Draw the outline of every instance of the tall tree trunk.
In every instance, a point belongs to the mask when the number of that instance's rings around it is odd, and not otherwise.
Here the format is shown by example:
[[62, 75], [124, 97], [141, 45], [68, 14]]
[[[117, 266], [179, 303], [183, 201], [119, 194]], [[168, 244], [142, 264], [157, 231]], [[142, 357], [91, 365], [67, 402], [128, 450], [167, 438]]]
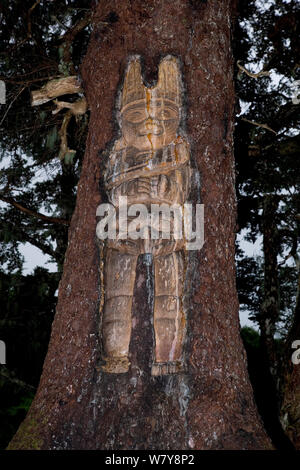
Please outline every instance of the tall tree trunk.
[[279, 321], [280, 311], [279, 301], [280, 297], [279, 290], [277, 258], [278, 254], [278, 234], [276, 220], [276, 215], [279, 201], [277, 196], [272, 194], [264, 196], [262, 220], [263, 245], [264, 259], [264, 287], [263, 300], [261, 308], [261, 317], [259, 322], [261, 331], [261, 345], [266, 363], [266, 365], [274, 381], [274, 387], [276, 379], [278, 365], [277, 362], [277, 356], [275, 346], [275, 341], [276, 323]]
[[[143, 0], [117, 2], [100, 0], [93, 17], [94, 31], [82, 68], [85, 90], [91, 113], [87, 147], [78, 188], [77, 202], [69, 233], [69, 241], [50, 344], [37, 394], [28, 415], [10, 444], [9, 449], [41, 448], [46, 449], [255, 449], [270, 448], [270, 442], [264, 431], [255, 406], [239, 331], [238, 308], [235, 280], [234, 250], [236, 205], [234, 190], [234, 167], [232, 140], [234, 96], [230, 39], [231, 1]], [[171, 53], [182, 60], [187, 105], [186, 129], [191, 145], [193, 159], [201, 178], [201, 201], [205, 206], [205, 244], [201, 251], [189, 252], [186, 298], [188, 305], [187, 345], [188, 371], [182, 374], [152, 377], [150, 360], [153, 342], [151, 321], [152, 307], [152, 269], [145, 258], [139, 258], [132, 315], [135, 319], [130, 348], [131, 370], [124, 374], [106, 374], [99, 367], [99, 307], [101, 295], [98, 253], [95, 240], [96, 209], [100, 201], [99, 189], [100, 167], [99, 152], [104, 150], [116, 135], [115, 102], [120, 81], [123, 77], [128, 58], [131, 54], [140, 54], [144, 60], [145, 77], [149, 82], [155, 78], [160, 57]], [[192, 196], [198, 203], [196, 190]]]
[[280, 295], [278, 277], [278, 265], [277, 260], [279, 248], [278, 240], [277, 219], [277, 215], [279, 199], [277, 195], [269, 194], [264, 196], [263, 203], [262, 226], [264, 261], [264, 278], [263, 301], [261, 307], [261, 314], [259, 318], [259, 323], [261, 332], [260, 339], [260, 361], [264, 376], [264, 396], [268, 397], [263, 406], [265, 427], [273, 442], [277, 449], [291, 449], [293, 447], [283, 430], [279, 419], [280, 401], [280, 387], [279, 380], [281, 376], [282, 368], [282, 363], [279, 359], [275, 341], [276, 325], [280, 316]]
[[[287, 338], [285, 348], [285, 359], [283, 381], [283, 397], [281, 409], [281, 422], [285, 431], [297, 450], [300, 450], [300, 368], [299, 359], [300, 353], [297, 354], [297, 352], [293, 345], [294, 341], [300, 341], [300, 278], [299, 259], [297, 259], [298, 269], [298, 288], [295, 311], [292, 325]], [[298, 356], [292, 360], [292, 356]]]

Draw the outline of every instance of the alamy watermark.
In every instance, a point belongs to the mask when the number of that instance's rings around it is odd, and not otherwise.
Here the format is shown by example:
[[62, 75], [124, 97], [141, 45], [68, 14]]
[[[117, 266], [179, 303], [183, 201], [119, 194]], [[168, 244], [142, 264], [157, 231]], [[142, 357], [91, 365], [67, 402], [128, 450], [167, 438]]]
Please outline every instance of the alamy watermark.
[[300, 103], [300, 80], [297, 80], [292, 83], [292, 89], [294, 89], [294, 92], [292, 98], [292, 102], [295, 106], [296, 105]]
[[2, 80], [0, 80], [0, 104], [6, 104], [6, 86], [4, 81]]
[[6, 345], [4, 341], [0, 340], [0, 363], [1, 365], [5, 365], [6, 363]]
[[196, 204], [194, 211], [191, 203], [169, 205], [165, 203], [159, 204], [132, 204], [128, 206], [127, 201], [127, 196], [120, 196], [117, 211], [114, 205], [107, 203], [100, 204], [97, 209], [96, 215], [101, 218], [97, 225], [96, 232], [99, 239], [104, 240], [124, 240], [128, 239], [135, 240], [141, 239], [148, 240], [156, 240], [160, 239], [169, 240], [184, 240], [186, 249], [189, 250], [200, 250], [204, 243], [204, 204]]
[[294, 342], [293, 340], [292, 346], [291, 344], [292, 349], [296, 349], [292, 355], [291, 360], [294, 365], [299, 365], [300, 363], [300, 340], [295, 340]]

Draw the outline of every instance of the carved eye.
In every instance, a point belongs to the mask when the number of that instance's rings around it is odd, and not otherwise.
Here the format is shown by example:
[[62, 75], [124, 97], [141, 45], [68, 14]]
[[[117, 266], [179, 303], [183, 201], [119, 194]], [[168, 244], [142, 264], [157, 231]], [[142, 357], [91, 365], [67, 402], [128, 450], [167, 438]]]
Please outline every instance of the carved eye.
[[167, 108], [169, 109], [164, 109], [159, 112], [158, 118], [162, 120], [165, 120], [176, 119], [177, 115], [177, 112], [174, 110]]
[[137, 123], [142, 121], [146, 119], [146, 112], [143, 110], [138, 110], [134, 111], [131, 111], [125, 114], [125, 120], [132, 123]]

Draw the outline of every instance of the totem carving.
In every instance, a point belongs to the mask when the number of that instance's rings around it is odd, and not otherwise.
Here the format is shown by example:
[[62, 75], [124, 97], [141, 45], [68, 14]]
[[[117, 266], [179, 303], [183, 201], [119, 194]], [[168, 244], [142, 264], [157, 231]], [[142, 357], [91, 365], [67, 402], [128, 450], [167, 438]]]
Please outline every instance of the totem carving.
[[[178, 134], [182, 103], [182, 91], [180, 70], [177, 59], [172, 56], [167, 56], [160, 62], [157, 85], [150, 88], [145, 86], [142, 78], [140, 60], [134, 57], [130, 62], [126, 72], [120, 102], [120, 115], [121, 137], [115, 142], [109, 157], [105, 173], [105, 184], [109, 200], [119, 215], [122, 208], [119, 203], [126, 197], [128, 207], [133, 204], [143, 204], [150, 210], [152, 204], [176, 205], [182, 207], [188, 197], [190, 178], [190, 154], [188, 142]], [[174, 217], [171, 217], [171, 229], [169, 238], [165, 238], [162, 223], [156, 229], [156, 237], [130, 238], [130, 229], [125, 238], [120, 227], [116, 238], [106, 240], [104, 267], [104, 281], [105, 297], [102, 321], [102, 337], [105, 363], [102, 367], [103, 371], [110, 373], [124, 373], [128, 371], [130, 364], [128, 356], [132, 325], [131, 314], [137, 259], [140, 254], [149, 253], [153, 256], [154, 270], [154, 309], [153, 316], [154, 336], [153, 359], [151, 372], [153, 376], [177, 373], [183, 370], [183, 346], [186, 324], [182, 301], [185, 272], [185, 244], [184, 237], [174, 237]], [[155, 222], [147, 219], [148, 228]], [[128, 223], [131, 217], [125, 215]]]

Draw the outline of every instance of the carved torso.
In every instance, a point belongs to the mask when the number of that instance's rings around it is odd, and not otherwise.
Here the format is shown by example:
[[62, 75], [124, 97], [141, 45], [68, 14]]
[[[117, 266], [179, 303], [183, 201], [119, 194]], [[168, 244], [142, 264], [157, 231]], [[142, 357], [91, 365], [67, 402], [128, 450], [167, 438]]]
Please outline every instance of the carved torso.
[[128, 204], [143, 203], [148, 205], [152, 203], [183, 204], [187, 197], [189, 191], [190, 171], [190, 164], [188, 144], [179, 136], [175, 141], [163, 148], [152, 152], [142, 152], [133, 147], [129, 148], [125, 148], [112, 152], [109, 161], [106, 174], [106, 182], [108, 195], [111, 203], [117, 208], [120, 196], [127, 196], [128, 200]]

